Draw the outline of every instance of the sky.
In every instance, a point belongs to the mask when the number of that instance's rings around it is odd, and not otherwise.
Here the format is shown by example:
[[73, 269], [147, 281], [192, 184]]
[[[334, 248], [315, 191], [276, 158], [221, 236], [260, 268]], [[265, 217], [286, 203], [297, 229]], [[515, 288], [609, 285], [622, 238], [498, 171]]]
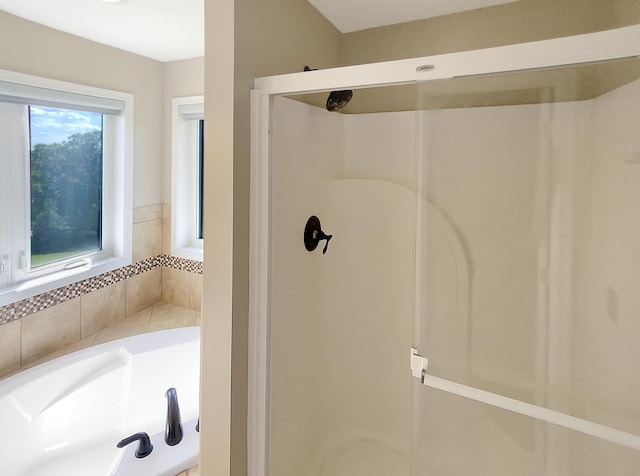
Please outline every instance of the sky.
[[83, 133], [102, 129], [102, 114], [79, 111], [38, 106], [30, 106], [31, 116], [31, 141], [32, 145], [40, 143], [48, 144], [65, 141], [70, 135], [78, 133]]

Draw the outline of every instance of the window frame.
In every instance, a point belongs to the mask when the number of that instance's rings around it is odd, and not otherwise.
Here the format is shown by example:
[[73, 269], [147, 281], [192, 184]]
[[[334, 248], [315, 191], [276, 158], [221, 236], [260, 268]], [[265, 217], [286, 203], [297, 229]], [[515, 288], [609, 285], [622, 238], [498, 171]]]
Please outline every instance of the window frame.
[[[26, 261], [27, 265], [24, 270], [18, 270], [18, 282], [42, 276], [59, 270], [81, 265], [88, 260], [95, 262], [107, 259], [111, 256], [109, 248], [105, 249], [103, 237], [103, 225], [106, 217], [111, 217], [111, 203], [105, 203], [105, 190], [101, 190], [101, 198], [100, 243], [101, 247], [96, 250], [78, 253], [70, 257], [50, 262], [37, 266], [33, 266], [33, 251], [32, 247], [33, 227], [32, 201], [28, 191], [31, 186], [30, 178], [31, 174], [32, 160], [31, 152], [33, 147], [33, 141], [29, 140], [26, 152], [25, 195], [26, 202], [25, 207], [31, 227], [31, 235], [27, 234], [26, 243]], [[101, 168], [101, 175], [104, 180], [104, 158], [113, 154], [112, 144], [103, 138], [111, 132], [111, 128], [116, 127], [113, 118], [101, 113], [101, 145], [102, 149]], [[40, 106], [27, 105], [27, 120], [30, 129], [26, 131], [30, 139], [33, 129], [31, 114], [31, 108]], [[58, 110], [77, 111], [79, 109], [70, 109], [57, 107]], [[101, 187], [102, 189], [105, 181], [102, 180]], [[110, 231], [108, 226], [106, 231]]]
[[171, 255], [178, 257], [199, 261], [203, 261], [203, 239], [198, 237], [198, 216], [202, 216], [201, 204], [199, 198], [201, 172], [197, 161], [201, 147], [200, 128], [201, 120], [204, 120], [204, 95], [178, 97], [172, 99], [172, 166], [171, 181], [172, 185], [171, 208]]
[[[0, 275], [0, 306], [8, 304], [87, 279], [131, 264], [132, 258], [133, 159], [133, 138], [134, 98], [132, 94], [4, 70], [0, 70], [0, 102], [23, 108], [21, 124], [15, 126], [24, 137], [23, 151], [12, 150], [11, 157], [19, 156], [20, 160], [5, 160], [3, 165], [11, 168], [10, 174], [17, 179], [9, 179], [4, 196], [5, 205], [0, 204], [0, 219], [5, 220], [7, 231], [0, 236], [0, 260], [4, 257], [5, 271], [9, 268], [10, 279], [6, 273]], [[35, 98], [33, 104], [92, 111], [108, 107], [110, 114], [103, 113], [103, 148], [102, 250], [85, 254], [45, 266], [30, 269], [30, 235], [29, 180], [30, 145], [28, 115], [29, 100], [19, 97], [21, 91], [26, 91], [30, 99]], [[6, 198], [16, 197], [16, 210], [9, 210]]]

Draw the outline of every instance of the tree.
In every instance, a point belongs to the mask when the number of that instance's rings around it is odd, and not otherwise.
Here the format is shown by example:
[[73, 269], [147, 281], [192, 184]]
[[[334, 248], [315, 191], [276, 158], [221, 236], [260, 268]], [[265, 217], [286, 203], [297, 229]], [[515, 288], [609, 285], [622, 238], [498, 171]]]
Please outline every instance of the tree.
[[79, 250], [83, 251], [101, 248], [102, 173], [102, 131], [94, 131], [86, 133], [70, 135], [67, 140], [60, 143], [33, 145], [31, 153], [31, 239], [32, 255], [54, 253]]

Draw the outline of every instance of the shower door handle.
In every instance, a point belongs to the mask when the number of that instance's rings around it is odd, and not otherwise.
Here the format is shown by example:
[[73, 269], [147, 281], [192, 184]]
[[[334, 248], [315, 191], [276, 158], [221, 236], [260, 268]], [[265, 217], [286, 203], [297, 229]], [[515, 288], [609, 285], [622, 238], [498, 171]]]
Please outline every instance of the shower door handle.
[[640, 450], [640, 435], [634, 434], [578, 417], [545, 407], [533, 404], [443, 378], [427, 374], [428, 359], [419, 355], [416, 348], [411, 348], [411, 364], [412, 376], [421, 380], [421, 384], [437, 390], [529, 417], [598, 438], [636, 450]]
[[412, 347], [410, 357], [410, 365], [413, 377], [420, 379], [422, 384], [424, 384], [427, 373], [428, 359], [419, 355], [417, 349]]

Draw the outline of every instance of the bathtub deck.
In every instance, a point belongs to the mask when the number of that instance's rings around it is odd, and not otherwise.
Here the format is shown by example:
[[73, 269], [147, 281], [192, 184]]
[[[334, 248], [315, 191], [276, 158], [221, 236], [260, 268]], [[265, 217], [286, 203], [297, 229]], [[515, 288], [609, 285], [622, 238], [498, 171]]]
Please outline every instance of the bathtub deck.
[[200, 474], [199, 467], [197, 466], [193, 468], [191, 468], [191, 469], [178, 474], [177, 476], [200, 476]]

